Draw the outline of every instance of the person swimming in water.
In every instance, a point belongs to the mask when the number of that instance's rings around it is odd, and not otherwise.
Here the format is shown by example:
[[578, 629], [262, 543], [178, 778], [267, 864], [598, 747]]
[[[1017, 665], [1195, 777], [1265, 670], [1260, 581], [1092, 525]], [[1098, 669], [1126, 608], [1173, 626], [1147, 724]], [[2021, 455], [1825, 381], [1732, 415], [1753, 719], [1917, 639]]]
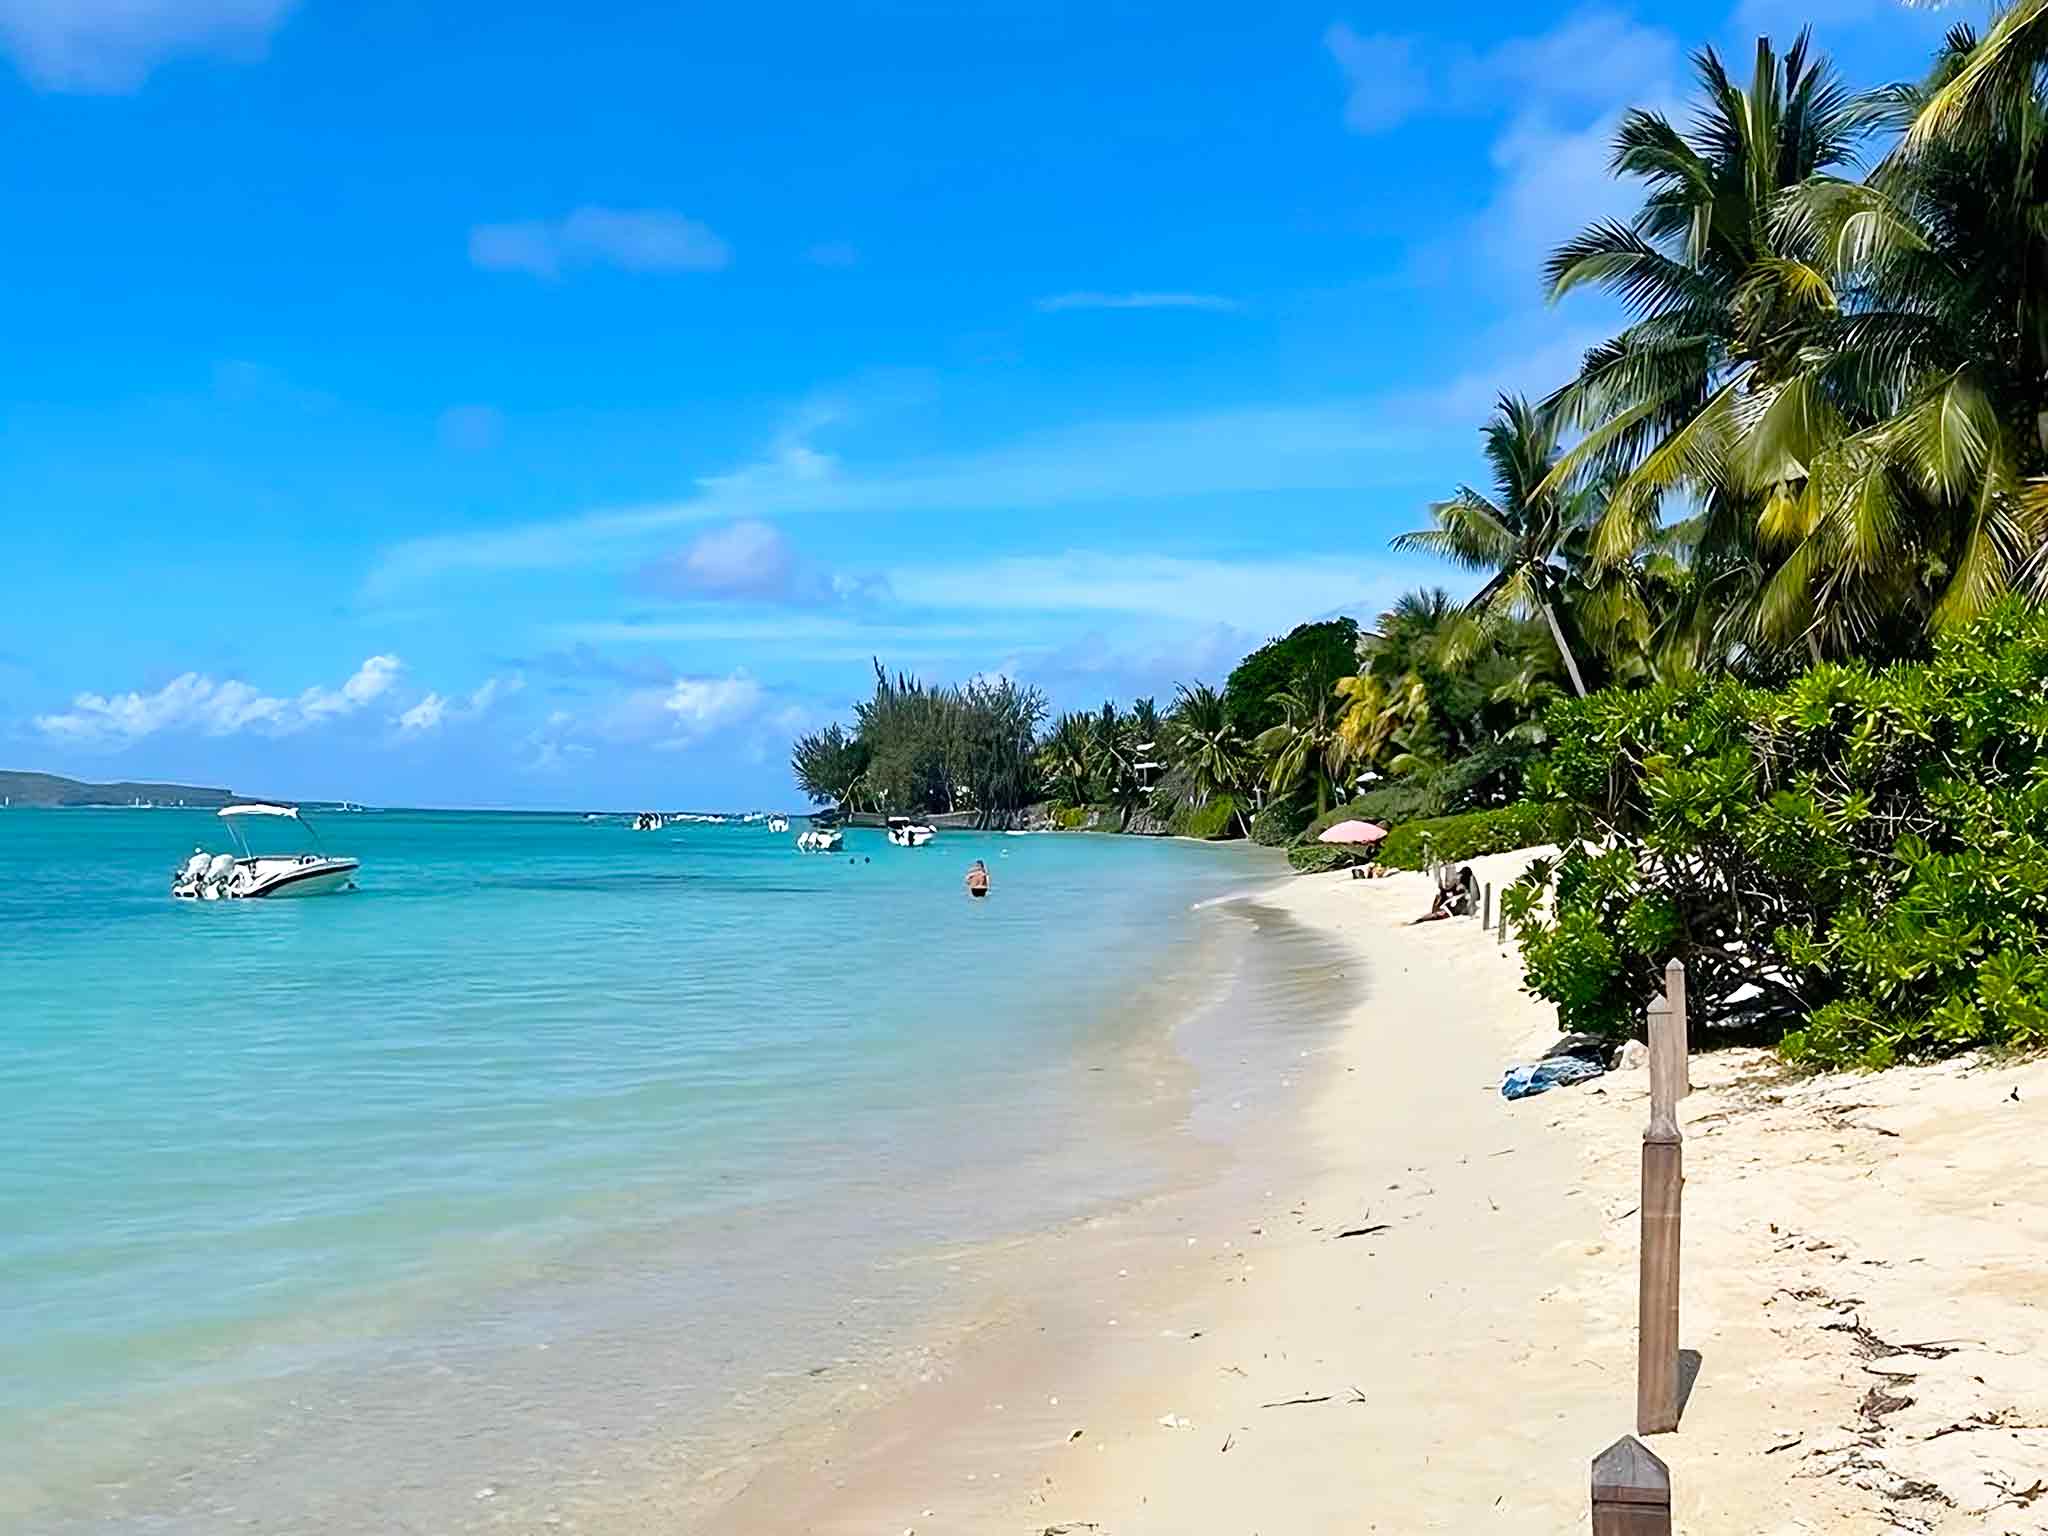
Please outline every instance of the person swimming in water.
[[989, 894], [990, 884], [990, 876], [983, 861], [976, 859], [965, 876], [966, 889], [972, 898], [984, 898]]

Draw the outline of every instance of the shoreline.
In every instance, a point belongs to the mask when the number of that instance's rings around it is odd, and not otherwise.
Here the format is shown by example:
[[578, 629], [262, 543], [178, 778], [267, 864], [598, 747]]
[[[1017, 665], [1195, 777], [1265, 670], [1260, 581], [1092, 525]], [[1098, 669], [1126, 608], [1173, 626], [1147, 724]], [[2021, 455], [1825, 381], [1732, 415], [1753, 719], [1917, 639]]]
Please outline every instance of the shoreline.
[[[1476, 1530], [1584, 1532], [1589, 1458], [1633, 1426], [1637, 1150], [1648, 1100], [1645, 1073], [1625, 1072], [1514, 1104], [1499, 1098], [1500, 1071], [1556, 1038], [1549, 1010], [1520, 991], [1518, 964], [1471, 920], [1404, 927], [1429, 901], [1427, 877], [1297, 876], [1247, 895], [1329, 940], [1366, 979], [1327, 1043], [1215, 1182], [1047, 1236], [995, 1308], [918, 1385], [772, 1461], [714, 1516], [728, 1528], [777, 1532], [1098, 1530], [1105, 1533]], [[1792, 1077], [1757, 1050], [1698, 1056], [1683, 1117], [1688, 1146], [1683, 1343], [1705, 1357], [1678, 1433], [1648, 1442], [1671, 1466], [1680, 1529], [1875, 1531], [2048, 1530], [2048, 1370], [2028, 1353], [2048, 1300], [2033, 1253], [2048, 1230], [2048, 1178], [2027, 1157], [2044, 1124], [2048, 1063], [1961, 1060], [1867, 1076]], [[1530, 854], [1471, 860], [1481, 879], [1502, 887]]]

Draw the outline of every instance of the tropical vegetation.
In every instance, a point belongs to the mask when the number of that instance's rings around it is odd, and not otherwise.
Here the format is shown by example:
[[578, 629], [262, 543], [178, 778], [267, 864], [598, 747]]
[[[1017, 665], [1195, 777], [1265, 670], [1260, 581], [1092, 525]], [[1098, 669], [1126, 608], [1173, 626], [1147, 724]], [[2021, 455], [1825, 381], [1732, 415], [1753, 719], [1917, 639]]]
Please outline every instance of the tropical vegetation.
[[1741, 69], [1702, 49], [1686, 115], [1634, 110], [1615, 129], [1610, 170], [1637, 198], [1632, 216], [1595, 222], [1548, 256], [1542, 278], [1558, 304], [1595, 290], [1621, 305], [1623, 324], [1541, 399], [1503, 393], [1479, 437], [1486, 474], [1429, 504], [1396, 549], [1439, 557], [1468, 584], [1407, 592], [1370, 622], [1325, 617], [1258, 647], [1217, 686], [1186, 682], [1163, 711], [1147, 700], [1052, 717], [1035, 691], [1007, 683], [935, 690], [883, 674], [850, 731], [833, 726], [797, 744], [799, 781], [821, 801], [1012, 816], [1043, 800], [1060, 824], [1250, 836], [1317, 870], [1375, 855], [1317, 840], [1337, 820], [1372, 819], [1394, 829], [1376, 856], [1406, 866], [1550, 840], [1561, 846], [1507, 896], [1531, 986], [1575, 1029], [1631, 1031], [1665, 962], [1686, 960], [1697, 1025], [1764, 1032], [1799, 1059], [1873, 1061], [1980, 1041], [2048, 1043], [2048, 617], [2048, 0], [2017, 0], [1982, 32], [1955, 26], [1920, 80], [1852, 89], [1806, 33], [1783, 49], [1763, 38]]

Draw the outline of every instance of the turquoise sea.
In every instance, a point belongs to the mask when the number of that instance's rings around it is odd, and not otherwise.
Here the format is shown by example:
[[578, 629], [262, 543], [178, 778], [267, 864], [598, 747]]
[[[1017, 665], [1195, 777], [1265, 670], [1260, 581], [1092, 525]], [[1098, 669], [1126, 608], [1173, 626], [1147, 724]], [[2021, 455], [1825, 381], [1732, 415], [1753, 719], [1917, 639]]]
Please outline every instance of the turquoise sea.
[[[811, 1377], [882, 1353], [941, 1286], [921, 1254], [1058, 1224], [1164, 1179], [1188, 1085], [1159, 1062], [1167, 1032], [1242, 981], [1255, 940], [1225, 896], [1277, 872], [1259, 852], [1148, 839], [950, 834], [917, 851], [856, 829], [840, 857], [801, 855], [757, 823], [632, 832], [620, 818], [390, 811], [316, 817], [325, 844], [364, 860], [359, 892], [297, 901], [195, 904], [168, 899], [170, 871], [194, 846], [225, 847], [213, 816], [190, 810], [0, 811], [0, 1528], [13, 1533], [454, 1530], [548, 1508], [564, 1482], [616, 1477], [620, 1447], [660, 1445], [667, 1470], [729, 1450], [719, 1435], [765, 1438]], [[960, 878], [976, 856], [995, 872], [991, 900], [966, 900]]]

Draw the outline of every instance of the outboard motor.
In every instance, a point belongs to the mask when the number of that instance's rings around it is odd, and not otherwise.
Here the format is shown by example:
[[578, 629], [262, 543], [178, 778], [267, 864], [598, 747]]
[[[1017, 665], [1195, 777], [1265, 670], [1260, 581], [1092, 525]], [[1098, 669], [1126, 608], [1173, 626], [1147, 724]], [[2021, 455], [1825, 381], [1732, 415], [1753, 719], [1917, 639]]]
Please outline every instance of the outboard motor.
[[199, 894], [199, 889], [209, 864], [209, 856], [202, 850], [197, 850], [175, 871], [171, 890], [172, 896], [183, 899], [195, 899]]

